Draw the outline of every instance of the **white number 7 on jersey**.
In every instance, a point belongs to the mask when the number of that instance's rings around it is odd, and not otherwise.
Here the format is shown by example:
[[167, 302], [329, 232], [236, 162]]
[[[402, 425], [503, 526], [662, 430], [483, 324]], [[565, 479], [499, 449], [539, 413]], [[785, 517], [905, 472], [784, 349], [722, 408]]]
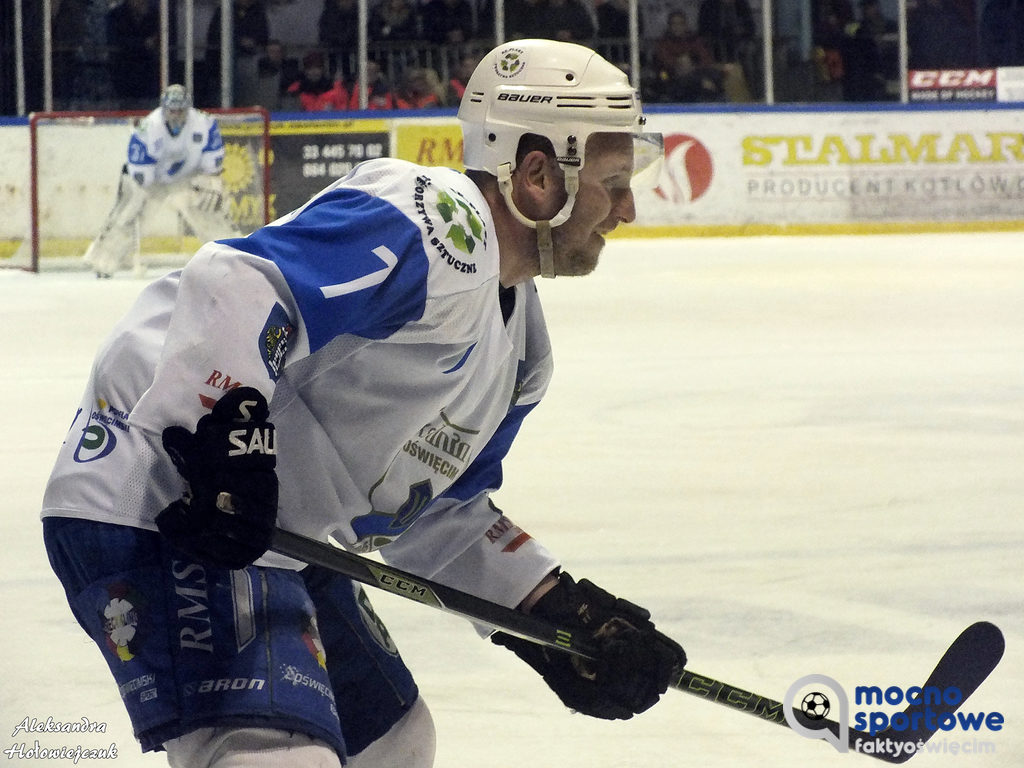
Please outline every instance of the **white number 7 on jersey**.
[[385, 266], [378, 270], [349, 281], [321, 287], [321, 291], [325, 298], [331, 298], [356, 292], [381, 283], [387, 278], [397, 263], [397, 257], [387, 246], [381, 245], [371, 251], [384, 262]]

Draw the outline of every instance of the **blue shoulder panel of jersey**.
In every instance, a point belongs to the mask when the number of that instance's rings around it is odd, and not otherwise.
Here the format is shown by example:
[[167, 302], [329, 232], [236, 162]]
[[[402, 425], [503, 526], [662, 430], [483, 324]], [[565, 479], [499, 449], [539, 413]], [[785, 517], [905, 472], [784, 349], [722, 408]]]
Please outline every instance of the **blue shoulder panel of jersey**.
[[501, 486], [503, 477], [501, 463], [508, 452], [525, 418], [538, 403], [522, 406], [513, 406], [504, 418], [495, 433], [466, 470], [441, 496], [464, 501], [486, 490], [497, 490]]
[[223, 140], [219, 128], [219, 126], [214, 120], [211, 124], [207, 137], [207, 142], [202, 151], [205, 152], [220, 150], [223, 146]]
[[128, 150], [128, 163], [135, 165], [155, 164], [156, 160], [150, 154], [146, 146], [137, 135], [133, 133], [130, 139]]
[[243, 252], [271, 260], [280, 269], [298, 305], [307, 330], [311, 354], [344, 333], [376, 339], [386, 338], [406, 323], [421, 318], [425, 307], [428, 262], [418, 226], [389, 202], [356, 189], [338, 188], [322, 195], [294, 218], [281, 225], [263, 227], [247, 237], [220, 241]]

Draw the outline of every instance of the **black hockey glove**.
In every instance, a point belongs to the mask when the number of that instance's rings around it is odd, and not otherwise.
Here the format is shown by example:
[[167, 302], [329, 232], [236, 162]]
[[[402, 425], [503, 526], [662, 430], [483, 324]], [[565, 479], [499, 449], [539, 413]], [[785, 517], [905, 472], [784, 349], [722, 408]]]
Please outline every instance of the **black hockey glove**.
[[499, 632], [492, 635], [493, 642], [508, 648], [538, 672], [566, 706], [581, 713], [603, 719], [627, 719], [653, 706], [667, 689], [674, 670], [682, 670], [686, 662], [685, 652], [678, 644], [655, 629], [648, 611], [632, 603], [614, 596], [585, 579], [577, 583], [563, 571], [557, 585], [540, 598], [531, 610], [531, 614], [548, 620], [587, 639], [601, 651], [598, 660], [588, 660]]
[[163, 445], [188, 485], [183, 497], [169, 505], [155, 518], [159, 530], [178, 549], [204, 563], [235, 569], [249, 565], [268, 549], [276, 521], [278, 496], [274, 426], [268, 422], [269, 408], [265, 397], [253, 387], [238, 387], [222, 396], [210, 413], [200, 418], [194, 434], [179, 426], [167, 427], [162, 434]]

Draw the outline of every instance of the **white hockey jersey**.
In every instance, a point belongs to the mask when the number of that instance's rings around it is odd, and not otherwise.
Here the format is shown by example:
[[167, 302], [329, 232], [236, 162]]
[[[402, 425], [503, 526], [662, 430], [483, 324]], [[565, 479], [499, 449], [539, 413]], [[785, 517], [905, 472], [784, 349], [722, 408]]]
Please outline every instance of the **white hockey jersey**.
[[139, 122], [129, 139], [127, 166], [129, 175], [144, 187], [169, 185], [198, 174], [216, 174], [221, 172], [225, 150], [217, 121], [209, 114], [193, 108], [189, 110], [185, 124], [177, 136], [172, 136], [168, 130], [161, 111], [158, 107]]
[[[524, 417], [542, 397], [551, 375], [550, 344], [535, 285], [526, 281], [499, 300], [498, 248], [488, 207], [473, 182], [455, 171], [385, 159], [364, 163], [296, 211], [244, 238], [206, 244], [182, 270], [149, 285], [99, 350], [85, 396], [47, 487], [42, 515], [70, 516], [153, 529], [155, 516], [182, 492], [183, 482], [160, 446], [161, 430], [174, 423], [191, 429], [225, 390], [245, 383], [266, 394], [277, 433], [280, 526], [322, 540], [330, 536], [356, 552], [379, 549], [389, 563], [509, 606], [517, 604], [558, 562], [547, 550], [504, 517], [489, 501], [489, 492], [501, 484], [501, 463]], [[296, 563], [270, 553], [260, 563], [297, 568]]]

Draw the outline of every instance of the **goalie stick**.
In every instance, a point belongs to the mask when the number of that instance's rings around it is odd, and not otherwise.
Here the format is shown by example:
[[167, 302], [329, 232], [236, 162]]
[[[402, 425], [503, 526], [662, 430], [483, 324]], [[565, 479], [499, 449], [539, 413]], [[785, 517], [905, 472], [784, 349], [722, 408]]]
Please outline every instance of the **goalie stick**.
[[[277, 528], [274, 532], [271, 549], [283, 555], [345, 575], [354, 580], [562, 651], [589, 658], [597, 656], [596, 648], [563, 628], [524, 613], [420, 577], [329, 544]], [[1001, 659], [1005, 645], [1001, 631], [990, 622], [976, 622], [963, 631], [943, 655], [921, 689], [959, 689], [961, 696], [955, 704], [938, 703], [931, 711], [932, 722], [956, 711], [988, 676]], [[903, 731], [890, 728], [872, 735], [827, 719], [812, 720], [794, 708], [790, 716], [806, 731], [830, 731], [836, 744], [845, 735], [849, 749], [891, 763], [905, 763], [935, 731], [927, 726], [925, 701], [923, 696], [903, 712], [911, 726]], [[687, 669], [680, 670], [671, 684], [673, 688], [786, 727], [791, 727], [782, 703]]]

